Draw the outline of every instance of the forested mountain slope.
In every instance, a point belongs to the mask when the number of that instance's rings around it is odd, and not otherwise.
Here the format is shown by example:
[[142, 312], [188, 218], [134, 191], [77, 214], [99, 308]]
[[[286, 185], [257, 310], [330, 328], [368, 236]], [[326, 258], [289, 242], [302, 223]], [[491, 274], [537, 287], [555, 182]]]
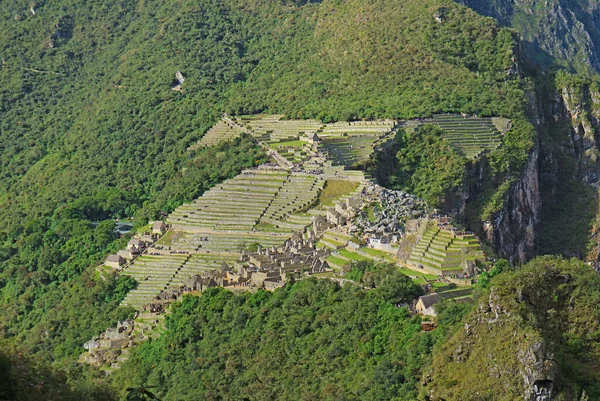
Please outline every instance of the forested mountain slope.
[[328, 280], [303, 280], [272, 293], [266, 292], [235, 294], [226, 290], [214, 288], [203, 293], [201, 297], [188, 296], [175, 307], [167, 323], [168, 332], [157, 341], [142, 345], [131, 358], [113, 377], [117, 387], [122, 389], [133, 386], [158, 386], [157, 395], [165, 400], [222, 399], [285, 400], [308, 399], [413, 399], [417, 398], [420, 367], [430, 359], [433, 343], [444, 336], [447, 326], [434, 333], [421, 333], [419, 319], [411, 318], [406, 308], [398, 308], [392, 304], [406, 302], [420, 292], [420, 288], [393, 268], [381, 268], [371, 273], [378, 287], [367, 291], [356, 285], [348, 284], [343, 286]]
[[[472, 174], [478, 181], [469, 197], [469, 219], [475, 226], [503, 211], [514, 184], [522, 194], [530, 187], [519, 184], [525, 167], [535, 177], [536, 138], [531, 113], [532, 81], [522, 75], [518, 40], [513, 31], [450, 0], [327, 0], [323, 2], [254, 0], [185, 0], [167, 2], [145, 0], [59, 1], [3, 2], [0, 8], [0, 302], [0, 338], [19, 345], [22, 351], [81, 377], [74, 362], [84, 342], [134, 311], [117, 306], [134, 283], [126, 278], [100, 277], [94, 268], [106, 254], [121, 249], [126, 241], [114, 232], [114, 218], [134, 217], [140, 227], [242, 170], [266, 161], [264, 152], [248, 135], [211, 148], [188, 150], [224, 112], [235, 114], [266, 112], [325, 121], [382, 118], [412, 118], [447, 112], [508, 117], [513, 123], [501, 146]], [[304, 398], [333, 398], [341, 392], [349, 399], [418, 397], [421, 369], [427, 367], [436, 342], [443, 343], [446, 328], [431, 335], [419, 333], [419, 324], [391, 304], [409, 301], [409, 295], [395, 300], [380, 292], [311, 281], [288, 286], [275, 294], [234, 295], [221, 290], [185, 300], [174, 312], [165, 337], [140, 349], [115, 379], [118, 386], [159, 384], [166, 399], [196, 398], [195, 390], [215, 399], [246, 396], [250, 388], [264, 399], [272, 399], [274, 390], [260, 382], [262, 375], [280, 386], [295, 386]], [[296, 358], [315, 357], [307, 371], [293, 368], [270, 346], [248, 349], [245, 345], [268, 336]], [[225, 341], [259, 367], [243, 362], [228, 364], [215, 348]], [[454, 305], [440, 327], [458, 325], [465, 308]], [[314, 340], [323, 346], [312, 354], [304, 346]], [[177, 71], [186, 79], [179, 89], [174, 86]], [[432, 165], [423, 176], [433, 177], [440, 172]], [[298, 399], [298, 394], [287, 391], [281, 398]], [[180, 358], [187, 363], [171, 365], [173, 358]], [[511, 227], [516, 234], [527, 231], [521, 227]], [[21, 359], [5, 358], [20, 367]], [[97, 398], [114, 396], [109, 390]], [[394, 276], [403, 288], [405, 279]], [[340, 370], [351, 363], [350, 372]]]
[[600, 397], [598, 382], [598, 365], [600, 312], [598, 308], [600, 278], [595, 271], [579, 261], [544, 257], [533, 261], [513, 272], [506, 272], [493, 279], [491, 288], [483, 293], [476, 306], [463, 325], [436, 354], [431, 372], [427, 377], [427, 391], [432, 400], [551, 400], [594, 400]]
[[459, 0], [458, 3], [465, 4], [482, 14], [494, 17], [503, 25], [514, 27], [524, 39], [525, 52], [532, 63], [548, 66], [555, 64], [571, 67], [583, 72], [590, 70], [600, 71], [600, 2], [596, 0], [552, 0], [543, 2], [527, 0], [506, 1], [502, 0]]
[[[184, 151], [213, 123], [221, 111], [240, 112], [270, 111], [323, 119], [418, 116], [447, 111], [504, 115], [518, 119], [524, 114], [523, 84], [515, 73], [515, 40], [509, 31], [498, 28], [495, 23], [449, 1], [355, 1], [300, 5], [289, 2], [187, 1], [173, 3], [106, 0], [89, 5], [76, 2], [17, 2], [1, 7], [0, 40], [2, 51], [0, 140], [2, 144], [0, 202], [2, 277], [2, 297], [5, 310], [0, 326], [5, 337], [20, 336], [25, 343], [54, 353], [54, 344], [72, 328], [46, 321], [46, 315], [66, 300], [63, 293], [99, 285], [93, 275], [82, 281], [79, 274], [117, 246], [109, 223], [93, 227], [89, 221], [134, 215], [141, 222], [196, 196], [215, 183], [260, 160], [260, 153], [247, 138], [212, 150]], [[531, 138], [519, 131], [498, 154], [497, 165], [517, 167], [526, 160]], [[118, 294], [89, 299], [99, 312], [107, 299], [118, 299]], [[171, 90], [177, 70], [186, 78], [181, 91]], [[72, 349], [59, 352], [57, 358], [76, 352]], [[29, 335], [50, 330], [52, 336]], [[445, 23], [435, 22], [436, 11]]]

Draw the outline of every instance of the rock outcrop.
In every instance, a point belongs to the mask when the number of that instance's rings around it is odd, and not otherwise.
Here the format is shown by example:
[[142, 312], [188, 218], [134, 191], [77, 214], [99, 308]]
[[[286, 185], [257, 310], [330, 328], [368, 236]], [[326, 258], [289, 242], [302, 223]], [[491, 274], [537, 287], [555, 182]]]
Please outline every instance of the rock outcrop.
[[466, 5], [481, 14], [496, 18], [501, 24], [515, 28], [523, 38], [530, 61], [534, 63], [552, 64], [554, 57], [580, 69], [592, 68], [600, 72], [600, 3], [596, 1], [584, 2], [573, 0], [548, 0], [544, 2], [525, 0], [506, 1], [502, 0], [457, 0], [458, 3]]
[[553, 117], [557, 119], [563, 119], [570, 122], [570, 138], [571, 147], [570, 152], [577, 158], [579, 178], [585, 183], [596, 186], [600, 186], [600, 142], [598, 134], [600, 115], [598, 108], [600, 104], [600, 93], [598, 89], [594, 89], [588, 84], [576, 85], [578, 86], [569, 85], [559, 88], [555, 102], [558, 106], [557, 112]]
[[542, 204], [539, 189], [538, 158], [538, 150], [536, 146], [530, 155], [529, 159], [522, 172], [521, 177], [511, 185], [506, 196], [505, 206], [502, 210], [494, 215], [492, 219], [483, 223], [483, 229], [487, 241], [492, 244], [499, 254], [507, 258], [513, 263], [521, 263], [527, 261], [535, 254], [537, 237], [536, 232], [538, 226]]
[[[587, 383], [593, 383], [597, 375], [595, 358], [597, 341], [590, 330], [600, 322], [589, 297], [595, 296], [600, 278], [580, 261], [544, 257], [536, 260], [513, 273], [501, 276], [496, 280], [488, 293], [480, 298], [477, 306], [466, 320], [464, 326], [456, 331], [440, 352], [435, 355], [432, 370], [425, 375], [423, 382], [431, 401], [485, 400], [506, 401], [512, 400], [539, 401], [564, 400], [577, 401], [586, 397], [584, 390], [592, 391], [590, 386], [572, 386], [573, 381], [581, 383], [582, 375], [586, 376]], [[572, 341], [581, 341], [576, 347]]]

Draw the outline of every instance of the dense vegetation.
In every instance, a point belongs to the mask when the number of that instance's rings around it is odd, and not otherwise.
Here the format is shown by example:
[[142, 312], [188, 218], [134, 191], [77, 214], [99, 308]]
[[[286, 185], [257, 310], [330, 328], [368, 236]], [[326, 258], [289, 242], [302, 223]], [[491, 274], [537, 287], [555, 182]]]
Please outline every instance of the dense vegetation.
[[94, 335], [131, 314], [130, 310], [116, 308], [134, 283], [127, 277], [102, 277], [90, 267], [98, 264], [105, 254], [123, 248], [128, 238], [119, 238], [114, 221], [107, 219], [94, 226], [92, 220], [127, 216], [131, 210], [139, 209], [135, 216], [143, 222], [145, 216], [153, 217], [158, 211], [173, 208], [183, 200], [191, 200], [218, 182], [234, 176], [244, 167], [249, 167], [264, 160], [264, 155], [248, 136], [215, 147], [196, 151], [183, 160], [181, 172], [166, 178], [166, 189], [144, 204], [126, 192], [116, 190], [96, 192], [94, 196], [84, 196], [69, 204], [59, 206], [51, 216], [28, 223], [12, 244], [8, 243], [3, 249], [5, 257], [0, 274], [0, 290], [3, 312], [0, 316], [0, 336], [16, 338], [23, 348], [54, 361], [75, 357], [82, 351], [81, 345]]
[[[13, 2], [0, 8], [0, 114], [0, 262], [2, 266], [0, 296], [5, 313], [0, 322], [2, 337], [17, 337], [33, 351], [46, 352], [58, 358], [76, 355], [83, 339], [124, 313], [113, 311], [119, 296], [105, 295], [105, 284], [88, 268], [122, 245], [112, 232], [109, 222], [92, 226], [89, 221], [134, 216], [138, 225], [157, 217], [240, 170], [264, 159], [247, 137], [214, 150], [186, 151], [217, 120], [219, 113], [283, 112], [292, 117], [316, 117], [326, 120], [383, 117], [414, 117], [449, 111], [523, 118], [525, 82], [513, 73], [515, 40], [513, 33], [448, 0], [404, 1], [326, 1], [321, 4], [285, 1], [184, 1], [176, 3], [124, 0], [107, 0], [90, 4], [63, 1]], [[63, 316], [62, 321], [76, 321], [83, 314], [96, 323], [84, 329], [53, 324], [50, 315]], [[187, 78], [180, 91], [171, 90], [176, 70]], [[526, 156], [528, 141], [521, 141], [525, 145], [511, 155], [521, 160]], [[63, 336], [74, 339], [63, 343], [38, 335], [47, 331], [57, 339]], [[78, 316], [72, 305], [80, 302]], [[85, 293], [81, 302], [75, 294]], [[444, 23], [435, 22], [438, 13]]]
[[404, 132], [400, 137], [400, 149], [397, 155], [397, 168], [388, 179], [388, 185], [414, 194], [425, 200], [431, 207], [438, 207], [444, 204], [446, 195], [456, 188], [461, 186], [466, 175], [467, 161], [456, 153], [444, 138], [441, 129], [434, 126], [425, 126], [413, 132]]
[[46, 362], [41, 361], [3, 343], [0, 352], [0, 400], [39, 401], [55, 400], [74, 401], [88, 400], [103, 401], [111, 401], [116, 399], [114, 392], [108, 387], [94, 383], [93, 378], [87, 374], [83, 375], [81, 370], [68, 373], [54, 369]]
[[[491, 280], [491, 286], [480, 299], [479, 306], [473, 310], [466, 323], [443, 347], [434, 359], [432, 381], [429, 385], [436, 399], [453, 400], [513, 400], [521, 398], [535, 380], [548, 379], [553, 381], [555, 400], [599, 399], [600, 395], [598, 358], [599, 346], [598, 329], [600, 325], [600, 311], [597, 306], [600, 299], [600, 277], [594, 270], [577, 260], [568, 260], [543, 256], [516, 270], [498, 275]], [[531, 382], [526, 386], [525, 377]]]
[[524, 55], [534, 68], [545, 67], [564, 67], [586, 72], [593, 70], [600, 73], [600, 56], [598, 52], [600, 45], [600, 2], [596, 0], [550, 0], [542, 2], [529, 1], [509, 2], [502, 0], [457, 0], [467, 5], [483, 15], [488, 15], [494, 17], [503, 25], [513, 27], [523, 38]]
[[406, 308], [393, 305], [410, 301], [421, 291], [407, 277], [388, 267], [363, 263], [357, 270], [368, 290], [352, 284], [340, 285], [326, 279], [311, 279], [289, 284], [273, 293], [263, 291], [239, 294], [216, 288], [204, 292], [200, 297], [186, 296], [167, 319], [167, 333], [157, 340], [140, 346], [122, 368], [114, 376], [117, 387], [154, 385], [158, 396], [165, 400], [222, 399], [285, 400], [332, 399], [416, 399], [422, 368], [431, 357], [432, 348], [460, 319], [465, 310], [450, 305], [443, 310], [440, 330], [429, 333], [420, 332], [419, 318], [411, 317]]
[[[86, 340], [133, 313], [117, 306], [134, 283], [128, 279], [100, 275], [93, 267], [127, 241], [115, 233], [113, 219], [133, 217], [137, 227], [165, 214], [219, 182], [265, 160], [264, 154], [248, 136], [210, 149], [188, 150], [222, 113], [270, 112], [325, 120], [423, 117], [442, 112], [505, 116], [513, 120], [513, 129], [505, 136], [503, 148], [489, 156], [494, 185], [482, 203], [502, 198], [495, 189], [518, 175], [533, 145], [534, 132], [525, 117], [527, 81], [516, 74], [515, 34], [449, 0], [325, 0], [321, 5], [303, 1], [182, 0], [177, 2], [111, 0], [95, 1], [15, 1], [0, 6], [0, 307], [0, 336], [21, 347], [0, 354], [0, 380], [8, 378], [10, 386], [0, 387], [0, 399], [110, 399], [114, 395], [91, 384], [76, 384], [71, 379], [84, 374], [74, 362]], [[153, 391], [165, 399], [231, 398], [270, 399], [414, 399], [435, 345], [440, 346], [470, 306], [451, 302], [440, 306], [439, 327], [432, 333], [420, 333], [419, 320], [395, 305], [411, 301], [421, 290], [392, 268], [360, 264], [348, 275], [361, 285], [340, 285], [323, 279], [292, 283], [274, 293], [235, 294], [216, 288], [175, 306], [163, 337], [140, 347], [114, 378], [117, 388], [157, 385]], [[458, 158], [432, 127], [402, 136], [400, 153], [395, 152], [391, 184], [407, 188], [436, 205], [465, 178], [465, 161]], [[177, 70], [187, 78], [180, 91], [170, 90]], [[322, 200], [330, 193], [348, 189], [329, 183]]]

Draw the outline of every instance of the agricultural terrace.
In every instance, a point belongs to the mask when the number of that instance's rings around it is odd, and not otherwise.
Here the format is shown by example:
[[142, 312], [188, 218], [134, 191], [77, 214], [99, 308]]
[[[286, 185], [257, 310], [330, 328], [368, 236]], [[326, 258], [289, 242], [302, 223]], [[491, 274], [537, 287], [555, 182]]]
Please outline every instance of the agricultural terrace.
[[345, 180], [337, 179], [339, 180], [331, 179], [326, 181], [323, 190], [320, 195], [319, 200], [319, 204], [323, 206], [334, 206], [334, 201], [339, 199], [344, 196], [348, 195], [352, 193], [359, 187], [360, 183], [356, 181]]
[[168, 254], [164, 255], [144, 255], [136, 259], [134, 263], [125, 269], [121, 273], [134, 277], [138, 283], [137, 288], [130, 291], [122, 302], [123, 306], [130, 306], [140, 309], [142, 305], [148, 303], [164, 290], [177, 289], [191, 276], [220, 268], [223, 262], [231, 263], [237, 259], [237, 254], [224, 255], [206, 254]]
[[230, 141], [237, 137], [244, 132], [240, 127], [234, 124], [227, 120], [222, 119], [206, 132], [199, 142], [191, 147], [190, 148], [191, 150], [196, 149], [200, 147], [206, 147], [213, 146], [217, 144], [222, 141]]
[[152, 250], [153, 254], [144, 254], [123, 270], [123, 274], [134, 276], [139, 286], [127, 295], [122, 304], [137, 307], [149, 302], [161, 292], [170, 288], [179, 288], [190, 276], [219, 268], [223, 262], [230, 263], [238, 258], [241, 251], [255, 249], [259, 246], [265, 247], [280, 246], [295, 233], [312, 223], [312, 215], [305, 212], [316, 203], [325, 181], [318, 176], [279, 169], [256, 169], [244, 171], [233, 179], [228, 180], [206, 192], [199, 198], [176, 209], [167, 219], [172, 229], [157, 244], [157, 248]]
[[409, 264], [421, 268], [430, 273], [442, 276], [458, 275], [463, 273], [466, 264], [484, 260], [485, 258], [479, 242], [475, 236], [467, 234], [460, 235], [448, 228], [436, 226], [428, 228], [413, 249], [407, 262]]
[[[314, 149], [313, 144], [318, 144], [318, 149], [326, 153], [333, 164], [348, 167], [367, 159], [376, 145], [391, 137], [390, 133], [396, 128], [396, 122], [391, 120], [344, 122], [324, 124], [316, 120], [285, 120], [283, 115], [254, 115], [250, 116], [225, 117], [206, 133], [203, 138], [191, 149], [203, 146], [212, 146], [221, 141], [231, 140], [243, 132], [249, 133], [264, 146], [276, 152], [290, 163], [301, 163]], [[313, 141], [315, 133], [318, 137]]]
[[325, 152], [334, 164], [350, 167], [369, 158], [376, 144], [380, 143], [385, 139], [391, 137], [390, 133], [395, 129], [396, 123], [390, 120], [374, 121], [338, 122], [331, 124], [326, 124], [318, 133], [320, 140], [319, 145], [319, 149]]
[[[322, 123], [315, 120], [285, 120], [279, 115], [258, 115], [260, 116], [225, 117], [209, 130], [195, 147], [208, 146], [232, 139], [244, 132], [252, 134], [257, 140], [292, 163], [316, 163], [304, 166], [305, 171], [320, 170], [324, 173], [318, 175], [281, 168], [262, 168], [247, 170], [207, 191], [199, 198], [176, 209], [167, 219], [172, 229], [159, 243], [156, 254], [144, 254], [122, 271], [138, 281], [138, 287], [127, 295], [122, 304], [138, 307], [148, 302], [161, 292], [170, 288], [178, 288], [190, 276], [219, 268], [223, 262], [229, 263], [237, 259], [240, 252], [261, 247], [279, 246], [297, 232], [312, 223], [313, 216], [360, 191], [365, 178], [363, 172], [344, 169], [369, 157], [375, 146], [390, 138], [397, 124], [392, 121]], [[432, 275], [448, 275], [460, 273], [464, 264], [484, 257], [476, 239], [471, 236], [460, 236], [437, 227], [427, 231], [413, 249], [408, 263], [424, 270], [422, 274], [413, 273], [414, 280], [427, 281]], [[432, 119], [407, 122], [405, 128], [431, 123], [440, 126], [453, 147], [467, 157], [474, 157], [501, 144], [501, 125], [509, 126], [507, 122], [489, 119], [469, 118], [456, 115], [442, 115]], [[395, 263], [391, 254], [370, 248], [361, 248], [357, 251], [349, 251], [346, 247], [350, 238], [338, 233], [326, 232], [316, 246], [336, 252], [327, 259], [332, 268], [347, 268], [350, 263], [368, 259]], [[328, 157], [306, 158], [318, 146]]]
[[499, 118], [479, 118], [468, 116], [464, 116], [457, 114], [445, 114], [443, 115], [436, 115], [430, 119], [408, 122], [404, 125], [406, 129], [414, 129], [423, 124], [431, 124], [440, 127], [444, 133], [444, 137], [448, 140], [450, 144], [460, 155], [470, 159], [474, 159], [487, 152], [491, 152], [501, 146], [503, 134], [509, 129], [510, 123], [508, 120]]
[[307, 141], [297, 140], [292, 141], [287, 141], [267, 142], [266, 145], [271, 149], [277, 152], [283, 157], [290, 162], [294, 163], [298, 163], [303, 161], [307, 156], [309, 152], [310, 145]]
[[279, 115], [259, 115], [255, 116], [242, 116], [235, 119], [236, 122], [250, 131], [259, 142], [272, 142], [293, 141], [297, 140], [302, 136], [306, 137], [309, 133], [317, 132], [323, 125], [320, 121], [314, 120], [283, 120], [283, 116]]
[[297, 219], [293, 218], [293, 214], [306, 211], [315, 201], [324, 184], [324, 180], [316, 176], [302, 173], [291, 173], [286, 170], [279, 169], [273, 170], [257, 169], [246, 171], [232, 179], [228, 180], [206, 192], [203, 196], [191, 203], [182, 205], [171, 214], [167, 221], [174, 229], [189, 232], [220, 232], [241, 233], [254, 231], [259, 223], [264, 223], [293, 230], [303, 229], [307, 224], [299, 224]]

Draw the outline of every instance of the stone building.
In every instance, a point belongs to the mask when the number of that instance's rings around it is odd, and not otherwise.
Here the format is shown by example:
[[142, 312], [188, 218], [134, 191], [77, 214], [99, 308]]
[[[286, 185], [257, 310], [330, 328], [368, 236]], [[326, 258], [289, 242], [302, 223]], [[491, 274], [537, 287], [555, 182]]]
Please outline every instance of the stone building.
[[435, 313], [434, 305], [442, 299], [439, 294], [435, 293], [427, 295], [420, 296], [416, 304], [415, 309], [420, 314], [428, 316], [436, 316], [436, 311]]
[[147, 247], [147, 242], [137, 238], [133, 238], [128, 242], [127, 246], [127, 250], [128, 249], [132, 250], [135, 249], [140, 253], [144, 251]]
[[126, 264], [126, 260], [121, 256], [112, 254], [114, 255], [110, 255], [106, 258], [105, 265], [112, 268], [117, 269], [118, 269], [122, 267]]
[[132, 248], [118, 251], [117, 255], [122, 257], [124, 259], [128, 260], [132, 260], [136, 258], [139, 254], [139, 251], [134, 247]]
[[153, 234], [164, 235], [166, 232], [168, 228], [168, 226], [162, 221], [157, 221], [153, 224], [152, 228], [152, 232]]

